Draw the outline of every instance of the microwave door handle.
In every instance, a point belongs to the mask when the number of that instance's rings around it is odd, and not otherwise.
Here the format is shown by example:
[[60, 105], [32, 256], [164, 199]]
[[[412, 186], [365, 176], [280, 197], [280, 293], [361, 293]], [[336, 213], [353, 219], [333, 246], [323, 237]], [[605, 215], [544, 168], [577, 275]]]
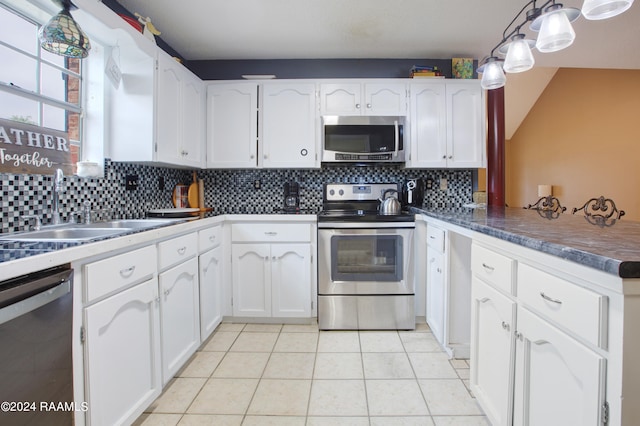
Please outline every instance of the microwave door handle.
[[394, 159], [397, 158], [398, 154], [399, 144], [399, 128], [398, 121], [396, 120], [394, 121], [395, 133], [395, 144], [394, 155]]

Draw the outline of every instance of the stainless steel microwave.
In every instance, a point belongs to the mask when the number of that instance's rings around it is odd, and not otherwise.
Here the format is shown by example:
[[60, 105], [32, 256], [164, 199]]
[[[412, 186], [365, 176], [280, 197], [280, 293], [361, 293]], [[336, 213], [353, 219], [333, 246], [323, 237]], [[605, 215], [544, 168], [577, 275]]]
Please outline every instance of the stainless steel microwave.
[[391, 116], [322, 116], [322, 156], [321, 161], [325, 163], [345, 162], [352, 163], [396, 163], [405, 161], [405, 117]]

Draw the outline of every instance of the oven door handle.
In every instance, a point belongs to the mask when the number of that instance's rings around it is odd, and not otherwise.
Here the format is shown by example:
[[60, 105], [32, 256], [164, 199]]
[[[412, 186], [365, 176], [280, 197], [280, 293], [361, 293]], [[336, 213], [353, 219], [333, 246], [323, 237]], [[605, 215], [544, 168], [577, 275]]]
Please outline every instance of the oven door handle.
[[395, 138], [394, 155], [394, 159], [397, 158], [398, 154], [399, 146], [399, 125], [397, 120], [394, 121]]

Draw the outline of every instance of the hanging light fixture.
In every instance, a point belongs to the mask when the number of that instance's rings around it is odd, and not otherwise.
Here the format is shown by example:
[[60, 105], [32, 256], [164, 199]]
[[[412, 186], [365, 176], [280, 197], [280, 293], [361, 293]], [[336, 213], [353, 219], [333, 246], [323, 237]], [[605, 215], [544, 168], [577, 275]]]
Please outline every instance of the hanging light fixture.
[[482, 66], [478, 68], [477, 72], [482, 74], [481, 87], [486, 90], [496, 89], [504, 86], [506, 82], [506, 77], [503, 71], [502, 62], [497, 57], [493, 56], [488, 58]]
[[[483, 65], [476, 70], [483, 74], [481, 84], [484, 89], [490, 90], [504, 86], [506, 79], [504, 72], [513, 73], [526, 71], [532, 68], [535, 62], [531, 50], [535, 46], [541, 53], [553, 52], [566, 48], [572, 44], [576, 36], [571, 24], [583, 13], [586, 18], [591, 20], [604, 19], [615, 16], [629, 9], [634, 0], [584, 0], [582, 11], [575, 8], [566, 8], [555, 0], [545, 0], [540, 8], [536, 4], [538, 0], [529, 0], [515, 16], [503, 32], [503, 38], [493, 49]], [[520, 31], [529, 21], [531, 30], [539, 33], [536, 41], [526, 38]], [[506, 56], [503, 64], [494, 54], [497, 50], [500, 55]], [[516, 24], [519, 19], [523, 19], [520, 23]]]
[[531, 51], [531, 48], [535, 46], [535, 41], [530, 39], [525, 39], [525, 35], [518, 33], [512, 37], [512, 42], [503, 46], [499, 49], [500, 54], [506, 52], [505, 62], [503, 67], [505, 72], [512, 73], [517, 73], [530, 70], [535, 65], [535, 60]]
[[536, 43], [536, 48], [541, 52], [546, 53], [558, 51], [570, 46], [573, 42], [575, 38], [575, 33], [571, 24], [580, 16], [580, 10], [573, 8], [564, 8], [562, 4], [558, 4], [554, 3], [546, 8], [544, 14], [536, 18], [531, 24], [530, 29], [534, 31], [540, 31]]
[[621, 14], [630, 8], [634, 1], [635, 0], [585, 0], [582, 7], [582, 13], [585, 18], [589, 20], [597, 20], [606, 19]]
[[47, 24], [40, 28], [38, 35], [42, 48], [52, 53], [68, 57], [77, 58], [86, 58], [91, 47], [88, 38], [70, 14], [70, 10], [74, 10], [78, 8], [69, 0], [51, 0], [63, 9], [50, 20]]

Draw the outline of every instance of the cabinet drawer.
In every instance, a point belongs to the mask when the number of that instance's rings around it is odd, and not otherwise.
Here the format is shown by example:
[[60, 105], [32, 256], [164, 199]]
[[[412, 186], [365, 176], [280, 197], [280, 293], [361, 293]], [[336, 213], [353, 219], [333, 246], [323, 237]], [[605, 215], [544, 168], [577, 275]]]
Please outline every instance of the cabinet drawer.
[[519, 301], [538, 313], [589, 342], [602, 348], [606, 348], [606, 337], [608, 302], [607, 297], [525, 264], [519, 264], [518, 271], [517, 292]]
[[232, 240], [235, 242], [309, 242], [311, 235], [311, 224], [289, 224], [254, 223], [250, 224], [232, 224]]
[[427, 242], [428, 246], [432, 247], [442, 253], [444, 253], [445, 243], [445, 231], [441, 229], [428, 225], [427, 226]]
[[200, 230], [198, 233], [198, 245], [200, 253], [220, 245], [222, 238], [222, 226], [218, 225], [207, 229]]
[[158, 244], [159, 269], [163, 270], [184, 261], [197, 254], [198, 237], [196, 232], [189, 234], [166, 241], [164, 241]]
[[86, 298], [86, 302], [89, 303], [105, 295], [126, 287], [130, 285], [152, 276], [156, 272], [157, 266], [156, 247], [153, 245], [146, 247], [92, 263], [86, 265], [84, 270], [86, 287], [85, 292]]
[[513, 294], [514, 286], [514, 275], [515, 261], [507, 257], [485, 248], [474, 244], [472, 247], [471, 266], [473, 274], [497, 288], [509, 294]]

